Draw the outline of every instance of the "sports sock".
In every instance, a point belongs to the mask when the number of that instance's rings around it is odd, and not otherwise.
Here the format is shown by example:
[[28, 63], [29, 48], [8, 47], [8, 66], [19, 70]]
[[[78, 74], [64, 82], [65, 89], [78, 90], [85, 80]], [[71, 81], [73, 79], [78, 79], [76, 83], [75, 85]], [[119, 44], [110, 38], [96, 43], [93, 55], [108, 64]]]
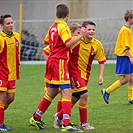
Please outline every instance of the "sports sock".
[[83, 123], [87, 123], [87, 115], [88, 117], [87, 112], [87, 104], [85, 104], [79, 103], [79, 107], [78, 105], [79, 108], [80, 120], [81, 125]]
[[32, 115], [36, 118], [35, 119], [39, 121], [39, 119], [40, 121], [43, 114], [47, 109], [50, 105], [52, 101], [52, 97], [51, 99], [46, 93], [40, 102], [36, 111], [34, 115]]
[[63, 117], [63, 125], [66, 126], [70, 123], [70, 117], [72, 105], [71, 100], [70, 98], [62, 98], [62, 103]]
[[128, 101], [129, 101], [133, 100], [133, 86], [128, 86]]
[[110, 86], [106, 89], [106, 92], [110, 94], [112, 92], [122, 86], [119, 80], [118, 80], [115, 82]]
[[57, 107], [57, 112], [58, 112], [62, 109], [62, 105], [61, 98], [58, 100]]
[[0, 125], [4, 123], [4, 104], [0, 104]]

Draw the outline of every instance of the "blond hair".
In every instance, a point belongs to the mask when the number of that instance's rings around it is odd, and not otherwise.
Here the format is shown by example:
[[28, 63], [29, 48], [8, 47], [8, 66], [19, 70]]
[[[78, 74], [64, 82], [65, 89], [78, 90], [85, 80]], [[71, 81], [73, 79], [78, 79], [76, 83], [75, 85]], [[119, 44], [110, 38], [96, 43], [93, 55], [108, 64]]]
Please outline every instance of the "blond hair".
[[79, 23], [73, 22], [74, 23], [70, 23], [69, 27], [72, 32], [73, 32], [79, 28], [81, 28], [81, 25]]

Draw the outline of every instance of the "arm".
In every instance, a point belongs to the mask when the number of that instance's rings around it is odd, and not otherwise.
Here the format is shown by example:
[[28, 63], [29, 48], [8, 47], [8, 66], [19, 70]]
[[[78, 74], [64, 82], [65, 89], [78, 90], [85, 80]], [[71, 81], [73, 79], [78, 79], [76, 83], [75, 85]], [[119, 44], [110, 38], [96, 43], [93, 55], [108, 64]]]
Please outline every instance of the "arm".
[[102, 85], [103, 84], [103, 80], [104, 68], [104, 63], [100, 63], [99, 66], [99, 85]]
[[49, 45], [47, 46], [42, 50], [44, 57], [44, 58], [46, 61], [50, 52], [50, 48]]
[[69, 47], [74, 44], [81, 39], [86, 31], [85, 27], [82, 27], [80, 31], [80, 34], [76, 37], [72, 39], [66, 43], [66, 46]]
[[47, 55], [44, 53], [43, 52], [44, 58], [46, 61], [48, 57], [48, 55]]
[[129, 58], [131, 63], [133, 64], [133, 56], [130, 54], [129, 49], [130, 48], [126, 48], [125, 52]]

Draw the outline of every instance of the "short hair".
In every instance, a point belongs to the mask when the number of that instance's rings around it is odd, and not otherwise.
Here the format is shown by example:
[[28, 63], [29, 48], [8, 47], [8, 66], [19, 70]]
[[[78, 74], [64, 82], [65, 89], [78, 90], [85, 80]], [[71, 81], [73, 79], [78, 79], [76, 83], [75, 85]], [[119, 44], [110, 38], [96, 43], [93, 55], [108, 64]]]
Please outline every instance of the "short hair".
[[6, 15], [1, 15], [0, 18], [0, 24], [4, 24], [4, 19], [12, 16], [9, 14], [4, 14]]
[[56, 14], [57, 18], [65, 18], [69, 13], [69, 7], [68, 9], [67, 5], [63, 4], [59, 4], [58, 6], [57, 4], [56, 10]]
[[132, 19], [133, 17], [133, 10], [126, 10], [124, 14], [124, 18], [126, 22], [127, 22], [129, 18]]
[[74, 23], [70, 23], [69, 27], [72, 32], [73, 32], [79, 28], [81, 28], [81, 25], [79, 23], [73, 22]]
[[92, 25], [96, 26], [97, 25], [93, 22], [91, 21], [85, 21], [82, 23], [82, 27], [85, 27], [85, 29], [87, 25]]

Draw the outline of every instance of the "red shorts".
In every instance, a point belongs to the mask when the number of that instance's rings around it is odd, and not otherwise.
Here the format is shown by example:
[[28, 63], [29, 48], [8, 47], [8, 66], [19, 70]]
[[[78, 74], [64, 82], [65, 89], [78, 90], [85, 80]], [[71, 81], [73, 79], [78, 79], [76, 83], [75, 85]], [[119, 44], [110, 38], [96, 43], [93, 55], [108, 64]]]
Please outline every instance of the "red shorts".
[[70, 84], [70, 80], [68, 71], [68, 67], [67, 60], [61, 59], [48, 59], [46, 65], [45, 81], [46, 82], [48, 82], [50, 84], [58, 84], [56, 85], [63, 84]]
[[9, 93], [14, 93], [16, 90], [16, 81], [15, 80], [11, 81], [4, 80], [0, 80], [0, 91], [5, 91]]
[[73, 93], [77, 92], [81, 92], [82, 91], [87, 90], [87, 88], [88, 80], [82, 79], [84, 78], [72, 77], [71, 79], [71, 83], [72, 91]]

